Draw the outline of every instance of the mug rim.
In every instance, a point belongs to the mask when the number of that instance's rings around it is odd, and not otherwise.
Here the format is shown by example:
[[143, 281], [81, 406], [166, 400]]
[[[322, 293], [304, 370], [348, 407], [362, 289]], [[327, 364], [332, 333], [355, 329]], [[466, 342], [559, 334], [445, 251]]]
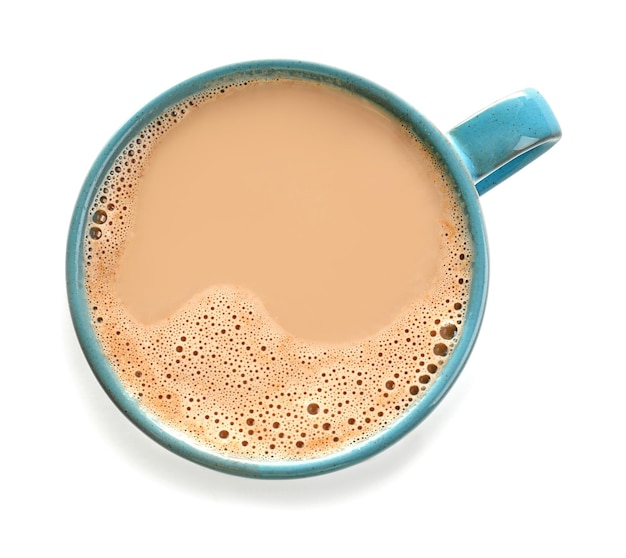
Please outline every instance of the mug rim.
[[[424, 420], [439, 403], [457, 379], [473, 348], [482, 322], [488, 286], [488, 252], [484, 223], [476, 189], [458, 153], [445, 135], [415, 109], [396, 95], [369, 80], [337, 68], [315, 63], [292, 60], [259, 60], [223, 66], [194, 76], [165, 91], [148, 103], [124, 124], [98, 155], [83, 184], [73, 213], [68, 236], [66, 259], [66, 279], [68, 300], [73, 324], [82, 349], [95, 376], [113, 402], [131, 422], [156, 442], [184, 458], [216, 470], [241, 476], [261, 478], [292, 478], [318, 475], [349, 466], [375, 455], [399, 440]], [[138, 401], [127, 392], [103, 353], [92, 325], [84, 284], [84, 244], [89, 210], [96, 192], [114, 160], [134, 136], [164, 110], [189, 96], [235, 79], [262, 79], [270, 76], [314, 80], [334, 85], [374, 102], [410, 128], [448, 174], [465, 207], [474, 248], [474, 257], [470, 293], [463, 330], [453, 352], [437, 379], [416, 404], [380, 431], [363, 440], [321, 457], [289, 460], [256, 460], [231, 457], [201, 445], [177, 430], [166, 426], [141, 407]]]

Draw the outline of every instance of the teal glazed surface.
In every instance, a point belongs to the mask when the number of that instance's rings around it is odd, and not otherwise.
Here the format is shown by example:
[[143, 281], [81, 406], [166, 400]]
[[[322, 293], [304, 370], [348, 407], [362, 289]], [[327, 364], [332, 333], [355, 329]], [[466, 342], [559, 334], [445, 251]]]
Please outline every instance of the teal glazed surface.
[[561, 137], [560, 127], [550, 108], [538, 91], [531, 89], [526, 89], [510, 96], [481, 111], [449, 132], [449, 137], [458, 150], [476, 186], [478, 193], [482, 194], [501, 182], [552, 147]]
[[[131, 118], [108, 143], [95, 162], [84, 183], [74, 210], [68, 238], [66, 272], [69, 305], [75, 329], [84, 353], [94, 373], [108, 395], [125, 415], [146, 434], [165, 447], [184, 458], [222, 472], [257, 478], [291, 478], [318, 475], [352, 465], [376, 454], [400, 439], [429, 415], [453, 384], [466, 362], [474, 345], [481, 323], [485, 306], [488, 280], [488, 256], [484, 224], [477, 197], [544, 152], [558, 140], [560, 132], [556, 119], [541, 96], [533, 90], [527, 90], [495, 104], [474, 116], [447, 134], [442, 133], [412, 107], [388, 91], [358, 76], [330, 67], [298, 61], [267, 60], [231, 65], [200, 74], [163, 93]], [[304, 460], [257, 461], [234, 458], [212, 451], [157, 421], [128, 394], [103, 354], [91, 322], [84, 286], [84, 242], [89, 210], [96, 192], [111, 164], [134, 135], [168, 107], [199, 91], [241, 80], [274, 78], [287, 77], [319, 81], [342, 87], [378, 104], [408, 126], [419, 139], [428, 146], [457, 187], [468, 216], [475, 254], [473, 278], [465, 326], [454, 351], [436, 382], [408, 412], [382, 431], [366, 440], [324, 457]]]

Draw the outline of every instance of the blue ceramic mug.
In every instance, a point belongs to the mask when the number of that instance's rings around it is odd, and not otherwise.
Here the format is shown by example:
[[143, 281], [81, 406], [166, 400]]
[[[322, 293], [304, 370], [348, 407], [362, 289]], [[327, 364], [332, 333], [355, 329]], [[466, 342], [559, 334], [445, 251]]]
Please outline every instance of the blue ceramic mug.
[[[67, 285], [70, 308], [75, 329], [86, 358], [100, 383], [117, 406], [135, 425], [163, 446], [190, 460], [223, 472], [258, 478], [288, 478], [322, 474], [357, 463], [377, 453], [398, 440], [417, 425], [432, 411], [456, 380], [472, 349], [481, 324], [486, 298], [488, 278], [488, 257], [484, 226], [478, 197], [549, 149], [561, 136], [560, 128], [549, 106], [537, 91], [528, 89], [507, 97], [476, 114], [447, 133], [442, 133], [419, 113], [393, 94], [362, 78], [334, 68], [296, 61], [268, 60], [231, 65], [201, 74], [170, 89], [154, 100], [127, 122], [106, 146], [91, 169], [80, 193], [71, 222], [67, 251]], [[112, 365], [105, 356], [94, 327], [85, 288], [85, 245], [92, 225], [89, 216], [96, 195], [119, 155], [136, 135], [168, 108], [194, 95], [228, 83], [275, 78], [289, 78], [330, 84], [362, 97], [378, 105], [404, 125], [424, 144], [445, 169], [465, 208], [474, 250], [471, 290], [465, 316], [465, 323], [450, 357], [427, 391], [398, 418], [370, 437], [320, 457], [303, 459], [249, 460], [231, 456], [194, 442], [158, 420], [125, 388]]]

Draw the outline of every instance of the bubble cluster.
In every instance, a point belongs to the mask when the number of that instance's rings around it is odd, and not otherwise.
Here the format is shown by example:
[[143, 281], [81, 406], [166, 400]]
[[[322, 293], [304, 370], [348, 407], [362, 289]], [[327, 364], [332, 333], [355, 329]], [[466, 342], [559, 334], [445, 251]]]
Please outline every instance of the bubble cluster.
[[134, 219], [139, 180], [156, 142], [181, 119], [189, 117], [198, 106], [257, 83], [244, 81], [221, 86], [191, 97], [167, 109], [130, 140], [109, 169], [94, 198], [84, 236], [86, 288], [93, 325], [103, 349], [128, 392], [157, 419], [217, 452], [248, 459], [304, 459], [329, 454], [376, 434], [415, 405], [436, 382], [462, 334], [471, 281], [472, 245], [463, 209], [442, 171], [440, 186], [447, 216], [441, 230], [442, 252], [441, 274], [426, 297], [415, 301], [385, 329], [356, 343], [338, 345], [308, 342], [293, 336], [278, 327], [254, 293], [234, 285], [209, 286], [168, 319], [149, 326], [138, 323], [127, 311], [115, 292], [115, 273]]

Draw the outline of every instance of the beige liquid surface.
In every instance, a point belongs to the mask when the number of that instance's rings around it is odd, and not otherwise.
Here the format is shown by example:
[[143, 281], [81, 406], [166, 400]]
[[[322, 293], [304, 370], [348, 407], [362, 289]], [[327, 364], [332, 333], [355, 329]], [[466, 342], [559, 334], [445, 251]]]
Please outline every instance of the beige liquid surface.
[[210, 285], [232, 284], [248, 289], [261, 299], [270, 315], [287, 332], [302, 339], [337, 343], [362, 339], [389, 324], [412, 300], [427, 291], [437, 271], [440, 254], [440, 223], [444, 216], [431, 159], [396, 121], [341, 91], [299, 83], [272, 82], [229, 94], [218, 103], [207, 103], [171, 131], [155, 148], [141, 181], [136, 221], [119, 268], [117, 287], [124, 305], [140, 322], [149, 324], [168, 317], [193, 296]]
[[86, 287], [96, 333], [122, 384], [146, 412], [181, 436], [217, 452], [245, 459], [305, 459], [331, 453], [376, 434], [409, 410], [437, 380], [462, 331], [471, 280], [472, 247], [462, 206], [429, 152], [397, 121], [368, 101], [333, 87], [293, 79], [226, 84], [185, 100], [167, 110], [130, 141], [109, 171], [94, 200], [85, 239]]

